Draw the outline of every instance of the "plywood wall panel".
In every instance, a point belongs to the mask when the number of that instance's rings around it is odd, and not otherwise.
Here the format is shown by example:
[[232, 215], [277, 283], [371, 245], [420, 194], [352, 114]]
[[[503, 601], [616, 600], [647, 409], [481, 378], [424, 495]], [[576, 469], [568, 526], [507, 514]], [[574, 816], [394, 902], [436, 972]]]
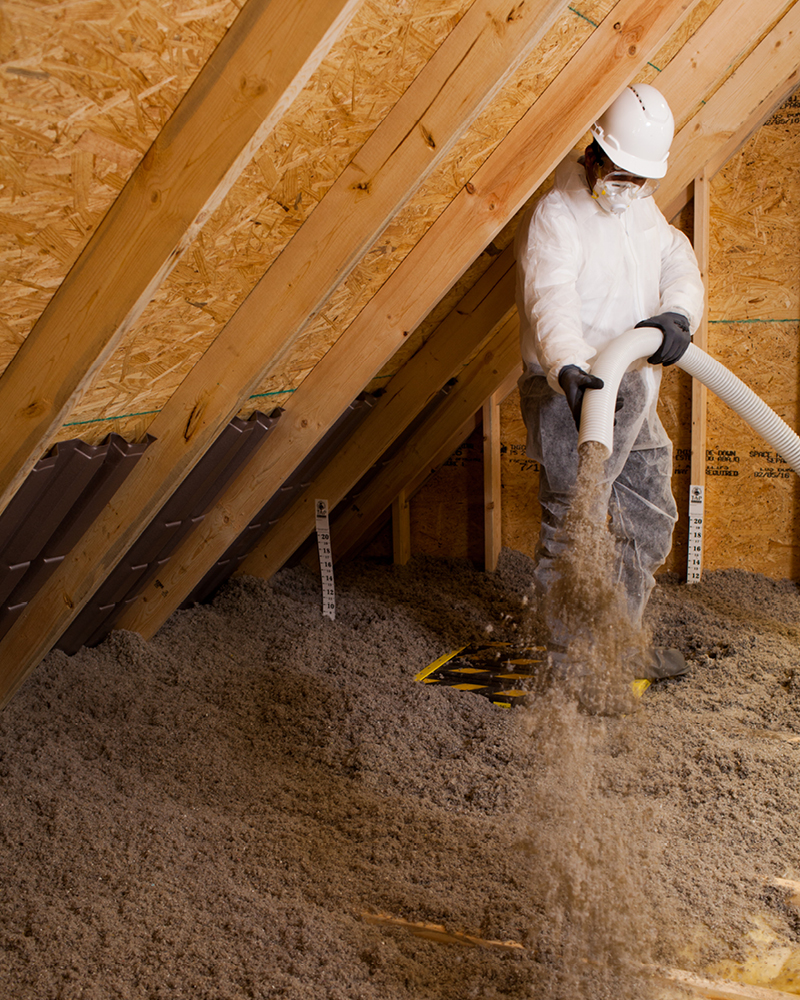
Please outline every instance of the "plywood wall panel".
[[[794, 165], [800, 144], [800, 100], [795, 94], [715, 177], [711, 185], [711, 248], [709, 306], [709, 352], [741, 379], [795, 430], [800, 426], [800, 181]], [[776, 578], [797, 578], [800, 573], [800, 489], [797, 476], [735, 413], [711, 395], [709, 401], [704, 565], [708, 568], [737, 567], [761, 572]]]

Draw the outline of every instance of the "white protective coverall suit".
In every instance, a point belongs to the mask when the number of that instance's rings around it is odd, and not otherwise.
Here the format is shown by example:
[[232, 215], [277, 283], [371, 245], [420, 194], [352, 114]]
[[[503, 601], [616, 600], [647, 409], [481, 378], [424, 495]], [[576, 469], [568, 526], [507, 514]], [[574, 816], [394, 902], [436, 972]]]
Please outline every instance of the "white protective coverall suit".
[[[615, 215], [601, 207], [591, 194], [582, 162], [571, 156], [557, 168], [554, 186], [522, 220], [516, 237], [517, 287], [521, 348], [525, 371], [519, 382], [522, 412], [527, 428], [527, 455], [539, 463], [542, 522], [537, 549], [536, 584], [543, 593], [552, 577], [554, 561], [563, 545], [558, 533], [567, 512], [578, 472], [577, 428], [557, 378], [564, 365], [575, 365], [590, 373], [592, 360], [611, 340], [646, 319], [668, 311], [685, 315], [693, 333], [701, 320], [704, 304], [704, 288], [692, 246], [684, 235], [668, 224], [651, 196], [635, 200], [622, 214]], [[606, 483], [610, 483], [610, 528], [616, 539], [618, 577], [625, 589], [632, 624], [638, 625], [654, 584], [654, 573], [668, 555], [677, 511], [671, 490], [672, 446], [656, 410], [662, 369], [643, 360], [624, 375], [619, 392], [624, 404], [616, 416], [613, 453], [605, 464]], [[550, 623], [552, 643], [566, 647], [570, 639], [558, 622]]]

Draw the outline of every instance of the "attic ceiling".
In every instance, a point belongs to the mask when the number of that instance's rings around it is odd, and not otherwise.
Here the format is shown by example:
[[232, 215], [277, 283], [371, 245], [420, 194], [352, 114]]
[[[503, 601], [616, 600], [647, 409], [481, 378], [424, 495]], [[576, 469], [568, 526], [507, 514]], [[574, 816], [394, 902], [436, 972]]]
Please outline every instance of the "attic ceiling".
[[[669, 171], [657, 198], [670, 219], [690, 200], [695, 176], [715, 171], [797, 86], [799, 6], [794, 0], [459, 0], [247, 0], [243, 3], [133, 0], [17, 0], [0, 6], [0, 264], [4, 306], [0, 324], [0, 497], [5, 507], [50, 445], [77, 437], [94, 444], [113, 430], [132, 440], [154, 439], [122, 486], [0, 643], [0, 687], [5, 701], [54, 644], [230, 421], [278, 405], [285, 411], [250, 464], [227, 485], [215, 507], [120, 624], [152, 636], [363, 390], [386, 390], [362, 425], [321, 474], [331, 504], [337, 503], [449, 380], [460, 376], [450, 421], [425, 447], [443, 446], [517, 366], [511, 253], [514, 219], [564, 156], [584, 140], [590, 123], [630, 81], [653, 82], [667, 95], [678, 125]], [[268, 577], [298, 548], [313, 526], [312, 498], [300, 496], [272, 538], [244, 564]]]

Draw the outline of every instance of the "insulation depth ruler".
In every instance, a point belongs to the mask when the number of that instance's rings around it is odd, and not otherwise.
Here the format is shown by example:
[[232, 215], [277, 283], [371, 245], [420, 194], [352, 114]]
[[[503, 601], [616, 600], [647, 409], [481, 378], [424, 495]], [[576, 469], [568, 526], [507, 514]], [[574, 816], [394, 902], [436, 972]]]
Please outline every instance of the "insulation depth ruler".
[[704, 500], [704, 487], [700, 485], [690, 485], [689, 512], [689, 530], [687, 568], [687, 583], [699, 583], [702, 575], [702, 551]]
[[315, 512], [316, 530], [319, 558], [322, 589], [322, 615], [335, 621], [335, 594], [330, 529], [329, 525], [328, 504], [326, 499], [315, 499]]

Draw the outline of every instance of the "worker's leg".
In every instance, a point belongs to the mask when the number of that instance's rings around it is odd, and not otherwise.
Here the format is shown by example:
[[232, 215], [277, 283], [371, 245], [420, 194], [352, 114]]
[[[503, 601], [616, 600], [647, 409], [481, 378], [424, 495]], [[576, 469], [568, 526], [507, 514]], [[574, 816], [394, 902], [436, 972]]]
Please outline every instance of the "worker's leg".
[[[563, 524], [570, 506], [578, 470], [577, 433], [573, 418], [564, 397], [549, 387], [544, 377], [532, 376], [519, 382], [521, 410], [527, 429], [527, 454], [539, 464], [539, 481], [538, 496], [541, 513], [541, 525], [535, 551], [534, 586], [540, 600], [546, 594], [555, 578], [557, 558], [567, 546], [563, 536]], [[552, 643], [566, 646], [569, 638], [560, 622], [552, 621], [548, 623]]]
[[671, 488], [672, 447], [665, 434], [663, 447], [632, 451], [622, 471], [612, 486], [609, 504], [610, 527], [616, 541], [617, 567], [618, 578], [625, 590], [631, 622], [638, 626], [655, 583], [654, 573], [664, 562], [671, 548], [673, 530], [677, 517], [677, 510]]
[[[526, 453], [539, 463], [539, 499], [541, 510], [541, 528], [536, 548], [535, 587], [540, 596], [547, 592], [559, 573], [558, 558], [568, 544], [564, 531], [564, 522], [572, 502], [578, 471], [577, 430], [564, 396], [554, 391], [542, 376], [532, 376], [519, 381], [521, 408], [528, 432]], [[634, 446], [669, 443], [655, 414], [655, 395], [647, 381], [636, 371], [623, 376], [620, 393], [624, 403], [615, 420], [614, 449], [604, 467], [603, 480], [610, 488], [619, 479], [619, 492], [631, 491], [630, 476], [622, 476]], [[624, 538], [626, 526], [630, 528], [631, 550], [625, 558], [634, 566], [638, 535], [633, 522], [636, 516], [632, 497], [629, 505], [625, 497], [620, 508], [621, 527], [617, 537]], [[548, 622], [554, 645], [567, 645], [570, 637], [562, 622], [555, 620]], [[620, 578], [624, 584], [630, 579], [635, 599], [628, 599], [639, 619], [639, 599], [640, 583], [636, 575], [620, 572]], [[633, 459], [631, 469], [633, 480], [644, 467], [640, 459]], [[649, 566], [650, 558], [644, 558], [644, 563]]]

